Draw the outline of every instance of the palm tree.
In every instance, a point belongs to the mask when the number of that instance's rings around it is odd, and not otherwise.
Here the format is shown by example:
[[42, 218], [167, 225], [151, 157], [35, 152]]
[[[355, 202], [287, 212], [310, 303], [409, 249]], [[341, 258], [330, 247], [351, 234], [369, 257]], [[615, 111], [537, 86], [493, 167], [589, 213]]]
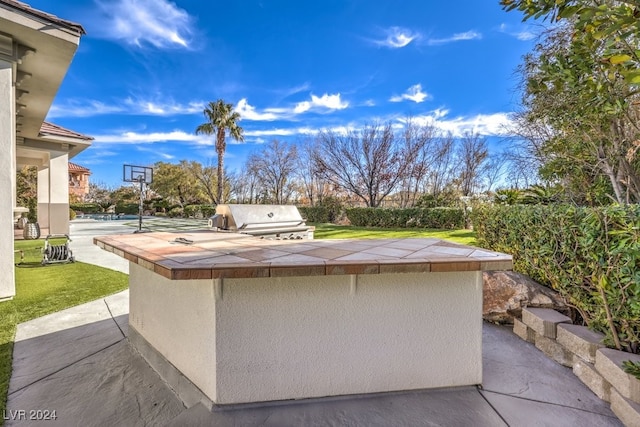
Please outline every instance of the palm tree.
[[216, 134], [216, 150], [218, 159], [217, 166], [217, 204], [222, 203], [223, 191], [223, 177], [224, 155], [226, 147], [225, 137], [227, 129], [231, 137], [239, 142], [244, 140], [243, 130], [237, 123], [240, 119], [239, 113], [235, 112], [232, 104], [226, 104], [221, 98], [215, 102], [209, 102], [203, 111], [203, 113], [207, 121], [196, 128], [196, 134], [200, 134], [211, 135]]

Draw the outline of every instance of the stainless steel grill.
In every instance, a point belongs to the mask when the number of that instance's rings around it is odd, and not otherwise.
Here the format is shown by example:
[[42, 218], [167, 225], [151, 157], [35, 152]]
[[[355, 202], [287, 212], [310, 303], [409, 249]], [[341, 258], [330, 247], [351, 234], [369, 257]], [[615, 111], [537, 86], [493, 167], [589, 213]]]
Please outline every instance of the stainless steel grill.
[[216, 206], [216, 214], [209, 218], [208, 226], [215, 231], [227, 231], [248, 234], [262, 238], [287, 240], [292, 239], [313, 239], [314, 227], [306, 225], [297, 208], [291, 205], [261, 205], [239, 204], [224, 204]]

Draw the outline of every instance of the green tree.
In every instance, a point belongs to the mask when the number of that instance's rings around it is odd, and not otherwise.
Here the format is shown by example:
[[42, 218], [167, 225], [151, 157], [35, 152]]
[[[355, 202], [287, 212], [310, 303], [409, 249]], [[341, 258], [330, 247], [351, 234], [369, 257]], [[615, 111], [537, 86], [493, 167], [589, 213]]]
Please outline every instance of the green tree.
[[175, 164], [162, 162], [157, 162], [154, 166], [154, 179], [150, 187], [157, 194], [173, 203], [178, 203], [183, 209], [185, 205], [197, 203], [204, 198], [202, 188], [190, 170], [189, 164], [186, 160], [182, 160], [179, 164]]
[[206, 194], [208, 201], [212, 204], [218, 204], [217, 200], [218, 200], [214, 189], [217, 189], [217, 169], [211, 165], [205, 166], [195, 160], [188, 163], [188, 170], [196, 180], [201, 188]]
[[16, 192], [17, 198], [16, 202], [18, 206], [27, 207], [30, 199], [37, 199], [37, 167], [31, 166], [25, 166], [16, 172]]
[[[517, 10], [523, 13], [525, 20], [542, 18], [552, 22], [559, 22], [570, 21], [575, 28], [572, 44], [577, 48], [573, 51], [577, 54], [581, 50], [597, 53], [600, 64], [608, 69], [612, 74], [619, 73], [629, 85], [634, 86], [634, 92], [638, 92], [636, 85], [640, 84], [640, 51], [637, 44], [640, 33], [640, 6], [636, 0], [501, 0], [500, 3], [506, 11]], [[580, 60], [579, 56], [575, 56], [569, 61]]]
[[240, 141], [244, 141], [243, 130], [237, 123], [240, 119], [239, 113], [235, 112], [232, 104], [226, 104], [221, 98], [215, 102], [209, 102], [203, 113], [207, 121], [196, 128], [196, 134], [216, 135], [216, 140], [215, 145], [218, 159], [217, 166], [217, 203], [223, 203], [224, 165], [224, 156], [226, 148], [226, 144], [225, 140], [227, 130], [233, 139]]
[[[640, 201], [640, 167], [636, 154], [640, 132], [637, 124], [640, 117], [637, 90], [629, 84], [622, 66], [605, 53], [606, 47], [594, 42], [594, 35], [582, 27], [578, 16], [573, 16], [547, 31], [532, 53], [526, 56], [521, 69], [524, 84], [523, 113], [515, 117], [519, 135], [523, 135], [532, 148], [527, 151], [535, 154], [540, 165], [540, 176], [553, 184], [561, 183], [572, 200], [582, 203], [597, 204], [607, 200], [606, 196], [620, 204]], [[613, 44], [632, 44], [637, 47], [638, 41], [634, 34], [627, 34], [625, 40], [609, 40]], [[604, 2], [601, 9], [606, 10], [611, 7], [611, 2]], [[553, 15], [555, 20], [562, 15]]]
[[89, 184], [89, 192], [86, 197], [87, 202], [97, 203], [105, 212], [112, 204], [115, 204], [115, 202], [112, 198], [112, 194], [114, 190], [109, 188], [106, 184], [100, 182], [96, 183], [93, 182]]

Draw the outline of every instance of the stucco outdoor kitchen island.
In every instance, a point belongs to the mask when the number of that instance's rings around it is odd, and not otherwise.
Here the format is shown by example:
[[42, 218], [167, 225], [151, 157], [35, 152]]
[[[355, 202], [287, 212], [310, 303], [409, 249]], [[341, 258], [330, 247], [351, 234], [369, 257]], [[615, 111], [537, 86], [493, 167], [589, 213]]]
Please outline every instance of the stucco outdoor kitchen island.
[[168, 233], [162, 232], [98, 237], [93, 240], [99, 247], [130, 260], [130, 293], [129, 336], [132, 344], [189, 406], [197, 400], [219, 405], [481, 384], [482, 380], [482, 271], [512, 269], [511, 256], [429, 238], [340, 240], [267, 240], [241, 234], [201, 231]]

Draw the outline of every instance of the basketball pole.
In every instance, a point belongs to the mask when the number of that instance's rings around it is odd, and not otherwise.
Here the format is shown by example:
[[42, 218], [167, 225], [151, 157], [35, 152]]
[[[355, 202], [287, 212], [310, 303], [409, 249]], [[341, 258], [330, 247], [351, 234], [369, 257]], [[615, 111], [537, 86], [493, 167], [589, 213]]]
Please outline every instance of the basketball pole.
[[139, 223], [137, 233], [141, 233], [142, 231], [142, 226], [143, 204], [143, 193], [144, 177], [142, 174], [138, 179], [140, 183], [140, 191], [139, 212]]
[[142, 166], [137, 166], [125, 164], [123, 167], [123, 181], [132, 183], [137, 182], [139, 183], [140, 197], [138, 213], [138, 229], [133, 232], [136, 233], [142, 233], [147, 232], [142, 230], [142, 218], [144, 206], [144, 184], [151, 184], [153, 181], [153, 168]]

